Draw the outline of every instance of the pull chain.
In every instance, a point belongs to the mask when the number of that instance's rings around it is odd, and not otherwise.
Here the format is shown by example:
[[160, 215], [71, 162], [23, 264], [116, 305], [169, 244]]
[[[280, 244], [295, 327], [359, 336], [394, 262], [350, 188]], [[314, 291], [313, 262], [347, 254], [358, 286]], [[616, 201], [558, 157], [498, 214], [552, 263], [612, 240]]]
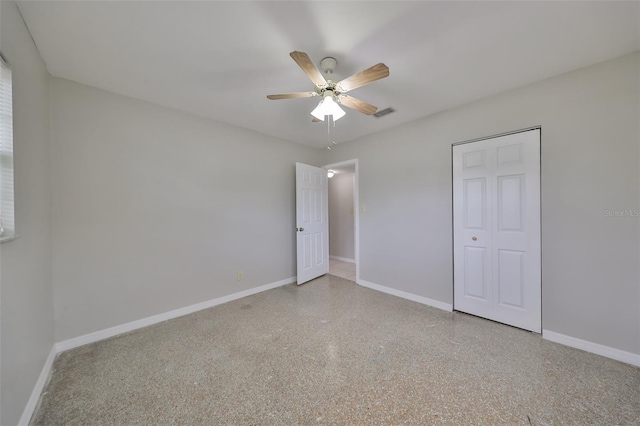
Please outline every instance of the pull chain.
[[[337, 145], [336, 141], [335, 140], [335, 132], [336, 134], [335, 125], [335, 120], [333, 120], [333, 116], [329, 115], [326, 121], [327, 121], [327, 150], [331, 150], [333, 146]], [[331, 136], [331, 130], [333, 127], [333, 139]]]

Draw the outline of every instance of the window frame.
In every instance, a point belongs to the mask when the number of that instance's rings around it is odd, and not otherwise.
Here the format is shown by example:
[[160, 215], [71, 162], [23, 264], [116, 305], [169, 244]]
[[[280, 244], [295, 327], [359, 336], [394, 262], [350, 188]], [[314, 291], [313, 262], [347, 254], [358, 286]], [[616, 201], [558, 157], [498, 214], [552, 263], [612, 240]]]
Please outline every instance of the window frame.
[[2, 231], [0, 234], [0, 243], [11, 241], [17, 238], [15, 215], [14, 154], [13, 121], [13, 90], [12, 71], [9, 64], [0, 52], [0, 220]]

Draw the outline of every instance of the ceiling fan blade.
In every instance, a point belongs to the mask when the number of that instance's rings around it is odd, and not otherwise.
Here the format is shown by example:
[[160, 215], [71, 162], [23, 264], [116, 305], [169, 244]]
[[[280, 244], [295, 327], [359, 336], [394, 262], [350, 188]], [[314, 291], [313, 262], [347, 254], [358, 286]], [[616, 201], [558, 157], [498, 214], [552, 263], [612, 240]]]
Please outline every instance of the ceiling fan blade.
[[316, 118], [314, 116], [311, 121], [315, 123], [317, 122], [321, 122], [323, 121]]
[[306, 53], [302, 52], [295, 51], [290, 53], [290, 55], [316, 86], [321, 87], [325, 87], [327, 84], [326, 80]]
[[358, 111], [362, 113], [367, 115], [371, 115], [377, 111], [377, 107], [361, 100], [348, 95], [340, 95], [338, 99], [339, 99], [339, 103], [347, 107]]
[[295, 93], [268, 95], [267, 98], [273, 100], [287, 99], [300, 98], [306, 98], [310, 97], [317, 96], [317, 92], [297, 92]]
[[389, 69], [384, 63], [379, 63], [365, 70], [355, 74], [339, 82], [336, 86], [340, 92], [346, 92], [357, 88], [389, 76]]

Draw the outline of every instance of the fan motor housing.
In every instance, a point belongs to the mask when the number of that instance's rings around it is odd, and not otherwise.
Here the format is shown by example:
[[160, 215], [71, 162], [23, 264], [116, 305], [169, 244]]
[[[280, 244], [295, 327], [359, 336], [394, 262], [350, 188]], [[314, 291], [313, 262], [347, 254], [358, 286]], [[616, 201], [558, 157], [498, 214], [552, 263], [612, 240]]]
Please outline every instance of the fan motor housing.
[[324, 74], [330, 75], [333, 74], [337, 64], [337, 60], [335, 58], [331, 57], [326, 57], [322, 59], [320, 63], [320, 67]]

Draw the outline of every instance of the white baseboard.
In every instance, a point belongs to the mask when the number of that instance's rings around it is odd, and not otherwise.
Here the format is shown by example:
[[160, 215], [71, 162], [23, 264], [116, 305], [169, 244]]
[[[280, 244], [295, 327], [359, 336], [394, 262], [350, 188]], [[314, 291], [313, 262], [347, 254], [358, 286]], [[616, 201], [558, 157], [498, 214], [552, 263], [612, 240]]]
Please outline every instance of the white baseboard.
[[54, 360], [57, 354], [55, 350], [55, 344], [51, 350], [45, 362], [38, 379], [33, 389], [29, 399], [24, 409], [18, 424], [20, 426], [27, 426], [29, 423], [38, 403], [41, 394], [49, 378]]
[[188, 306], [167, 312], [98, 331], [81, 336], [56, 343], [55, 348], [56, 353], [62, 352], [80, 346], [109, 338], [124, 333], [188, 314], [255, 294], [295, 282], [297, 277], [293, 277], [282, 280], [218, 298]]
[[453, 308], [451, 304], [449, 304], [417, 295], [410, 293], [376, 284], [361, 279], [356, 282], [362, 286], [385, 293], [413, 301], [450, 312], [452, 312]]
[[243, 291], [160, 314], [127, 323], [74, 338], [59, 342], [54, 344], [48, 356], [21, 417], [18, 426], [27, 426], [33, 415], [42, 392], [50, 376], [54, 359], [58, 353], [80, 346], [98, 341], [164, 321], [189, 314], [198, 311], [265, 291], [295, 282], [297, 277], [289, 278]]
[[355, 264], [355, 259], [348, 258], [337, 256], [329, 255], [329, 258], [332, 259]]
[[569, 336], [543, 329], [542, 335], [544, 339], [582, 350], [626, 363], [640, 367], [640, 354], [635, 354], [588, 341]]

